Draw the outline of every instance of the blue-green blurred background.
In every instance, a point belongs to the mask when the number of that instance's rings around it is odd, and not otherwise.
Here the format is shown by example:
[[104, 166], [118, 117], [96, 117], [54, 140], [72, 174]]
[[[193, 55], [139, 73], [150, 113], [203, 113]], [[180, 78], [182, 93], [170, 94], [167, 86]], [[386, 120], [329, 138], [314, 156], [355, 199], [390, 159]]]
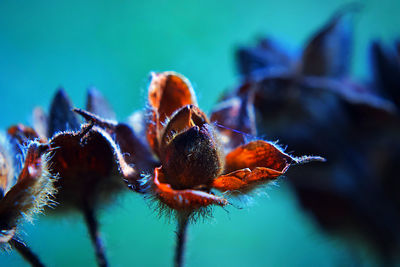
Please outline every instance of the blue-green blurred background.
[[[150, 71], [176, 70], [187, 76], [195, 86], [201, 108], [209, 111], [220, 94], [238, 81], [234, 63], [234, 47], [253, 43], [257, 38], [267, 34], [279, 38], [293, 47], [300, 47], [330, 16], [336, 9], [349, 1], [289, 1], [234, 1], [230, 0], [212, 1], [208, 0], [198, 1], [75, 1], [15, 1], [0, 1], [0, 127], [4, 129], [15, 122], [30, 123], [31, 108], [39, 105], [47, 108], [57, 87], [63, 86], [77, 107], [84, 107], [87, 86], [96, 86], [109, 100], [120, 120], [124, 120], [131, 112], [144, 107], [148, 75]], [[370, 265], [377, 264], [368, 254], [322, 232], [308, 215], [301, 210], [284, 179], [279, 186], [267, 189], [268, 196], [255, 197], [255, 204], [245, 209], [228, 208], [228, 212], [216, 208], [214, 219], [191, 227], [186, 258], [188, 266], [337, 266]], [[172, 262], [175, 225], [158, 218], [141, 196], [128, 192], [116, 198], [115, 203], [103, 208], [99, 214], [111, 266], [170, 266]], [[34, 225], [26, 224], [22, 236], [49, 266], [95, 266], [94, 254], [80, 215], [70, 214], [63, 217], [39, 216]], [[400, 37], [400, 1], [363, 1], [364, 9], [356, 16], [354, 74], [358, 77], [368, 78], [367, 46], [370, 40], [375, 37], [387, 41]], [[0, 266], [21, 266], [26, 265], [17, 253], [1, 253]]]

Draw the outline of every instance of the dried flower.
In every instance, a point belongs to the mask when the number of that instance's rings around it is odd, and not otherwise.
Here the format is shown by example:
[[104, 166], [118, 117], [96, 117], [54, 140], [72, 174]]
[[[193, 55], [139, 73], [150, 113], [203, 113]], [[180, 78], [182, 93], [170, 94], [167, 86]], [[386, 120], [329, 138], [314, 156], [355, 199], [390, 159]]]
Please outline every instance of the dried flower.
[[[196, 98], [190, 83], [185, 77], [173, 72], [152, 73], [149, 89], [149, 102], [146, 137], [151, 150], [159, 160], [159, 164], [149, 176], [148, 181], [150, 185], [148, 193], [154, 195], [161, 205], [175, 212], [179, 222], [176, 264], [181, 265], [185, 229], [189, 219], [208, 209], [210, 205], [226, 206], [230, 202], [222, 195], [216, 195], [212, 190], [234, 194], [245, 194], [261, 183], [266, 183], [284, 174], [291, 165], [313, 160], [324, 160], [319, 157], [306, 157], [296, 158], [285, 153], [275, 144], [261, 140], [254, 141], [236, 146], [232, 151], [226, 153], [221, 143], [222, 135], [198, 107]], [[108, 122], [81, 110], [76, 110], [87, 119], [112, 131], [115, 124]], [[117, 144], [124, 142], [121, 137], [116, 136], [115, 140]], [[224, 117], [224, 111], [220, 111], [220, 116]], [[124, 149], [120, 151], [125, 154]]]
[[[51, 157], [49, 161], [52, 167], [51, 173], [59, 177], [54, 186], [59, 190], [55, 197], [58, 204], [56, 211], [60, 211], [70, 208], [77, 210], [83, 213], [95, 249], [99, 266], [106, 266], [107, 262], [104, 249], [98, 228], [98, 223], [94, 212], [99, 204], [109, 201], [113, 195], [124, 188], [123, 183], [120, 178], [118, 157], [122, 157], [111, 137], [103, 130], [90, 124], [81, 124], [80, 118], [73, 112], [71, 102], [62, 89], [56, 93], [48, 116], [38, 107], [34, 112], [34, 123], [36, 131], [26, 126], [18, 125], [10, 128], [9, 133], [13, 135], [17, 141], [16, 148], [25, 142], [33, 139], [37, 139], [46, 144], [51, 152]], [[114, 117], [113, 113], [102, 96], [93, 89], [88, 92], [87, 107], [90, 111], [97, 112], [105, 116]]]

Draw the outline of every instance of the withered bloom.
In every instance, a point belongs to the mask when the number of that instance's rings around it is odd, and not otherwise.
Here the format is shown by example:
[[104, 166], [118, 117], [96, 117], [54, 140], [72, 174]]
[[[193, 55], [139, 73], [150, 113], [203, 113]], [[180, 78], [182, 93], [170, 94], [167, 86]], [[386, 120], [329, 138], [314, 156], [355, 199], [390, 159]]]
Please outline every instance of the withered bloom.
[[[40, 144], [37, 142], [31, 142], [21, 149], [21, 154], [16, 153], [12, 144], [13, 138], [7, 140], [4, 136], [0, 136], [0, 238], [0, 248], [7, 249], [8, 247], [15, 248], [32, 266], [43, 266], [38, 258], [29, 248], [17, 235], [19, 225], [24, 221], [32, 221], [32, 216], [42, 211], [44, 206], [54, 204], [52, 197], [56, 191], [53, 185], [55, 180], [54, 176], [48, 171], [49, 159], [48, 146]], [[18, 167], [22, 163], [21, 168]]]
[[[149, 186], [148, 193], [152, 194], [159, 202], [163, 208], [174, 212], [178, 218], [177, 247], [175, 264], [181, 267], [183, 260], [183, 252], [186, 228], [189, 220], [197, 215], [207, 213], [211, 205], [224, 206], [230, 204], [224, 194], [216, 195], [214, 190], [235, 195], [245, 194], [260, 184], [274, 180], [285, 173], [291, 165], [312, 160], [323, 160], [318, 157], [306, 157], [296, 158], [285, 153], [276, 145], [270, 142], [258, 140], [247, 143], [236, 142], [232, 150], [225, 149], [223, 144], [233, 144], [222, 139], [230, 138], [229, 134], [222, 135], [210, 120], [198, 107], [196, 97], [190, 83], [185, 77], [173, 72], [152, 73], [148, 94], [149, 98], [146, 137], [153, 154], [158, 158], [159, 164], [149, 176], [148, 180]], [[76, 110], [87, 119], [110, 130], [110, 124], [81, 110]], [[124, 141], [116, 138], [117, 145]], [[219, 115], [224, 115], [222, 110]], [[219, 123], [224, 124], [224, 120]]]
[[[99, 266], [107, 266], [107, 262], [104, 248], [98, 228], [98, 221], [94, 212], [100, 203], [104, 203], [110, 200], [114, 194], [124, 188], [124, 184], [120, 178], [119, 165], [119, 160], [122, 156], [112, 139], [105, 131], [91, 124], [81, 124], [80, 118], [72, 109], [71, 102], [63, 90], [59, 90], [55, 96], [48, 116], [38, 107], [34, 112], [34, 124], [35, 130], [20, 125], [10, 128], [9, 132], [13, 132], [21, 141], [39, 137], [40, 141], [47, 144], [51, 154], [50, 163], [52, 167], [51, 173], [59, 177], [55, 184], [58, 191], [56, 195], [57, 207], [55, 211], [65, 211], [69, 209], [78, 210], [83, 213], [95, 250]], [[87, 108], [91, 111], [112, 118], [114, 114], [103, 97], [93, 89], [88, 92]], [[124, 169], [129, 174], [134, 171], [127, 165]]]

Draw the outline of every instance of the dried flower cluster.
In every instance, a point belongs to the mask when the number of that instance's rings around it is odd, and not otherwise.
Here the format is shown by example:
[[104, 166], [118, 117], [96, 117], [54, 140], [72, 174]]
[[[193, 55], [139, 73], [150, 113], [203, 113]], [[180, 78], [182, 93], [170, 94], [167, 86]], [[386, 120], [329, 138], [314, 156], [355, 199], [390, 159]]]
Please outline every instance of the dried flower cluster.
[[[178, 220], [178, 241], [175, 265], [182, 266], [186, 227], [191, 218], [209, 213], [211, 205], [224, 206], [229, 204], [229, 197], [246, 194], [261, 184], [274, 180], [285, 173], [291, 165], [324, 160], [319, 157], [295, 157], [285, 153], [276, 144], [262, 140], [246, 141], [227, 127], [238, 126], [230, 123], [232, 112], [238, 112], [235, 116], [251, 129], [255, 128], [254, 121], [249, 117], [250, 113], [236, 110], [236, 106], [219, 108], [211, 116], [211, 121], [198, 107], [194, 91], [189, 81], [181, 75], [173, 72], [152, 73], [148, 93], [149, 99], [146, 111], [136, 113], [135, 123], [140, 123], [145, 133], [136, 132], [135, 126], [115, 121], [113, 113], [108, 104], [96, 90], [89, 91], [86, 110], [74, 109], [64, 91], [60, 89], [55, 96], [48, 115], [40, 107], [34, 110], [34, 127], [16, 125], [9, 128], [8, 133], [12, 152], [1, 149], [1, 186], [5, 194], [1, 201], [0, 211], [2, 227], [1, 241], [5, 243], [12, 239], [20, 213], [28, 214], [48, 203], [49, 197], [57, 190], [53, 201], [58, 204], [55, 210], [75, 209], [83, 213], [96, 253], [99, 266], [107, 266], [105, 251], [99, 233], [95, 211], [97, 206], [122, 189], [124, 183], [132, 190], [153, 197], [162, 208], [175, 214]], [[18, 155], [23, 155], [24, 165], [14, 186], [10, 186], [15, 176], [12, 172]], [[40, 261], [32, 252], [31, 263]], [[88, 123], [80, 121], [79, 113]]]
[[371, 70], [370, 81], [360, 81], [351, 77], [352, 21], [355, 11], [354, 4], [340, 10], [319, 30], [314, 34], [297, 55], [289, 53], [272, 38], [263, 39], [256, 46], [240, 48], [236, 54], [242, 81], [236, 89], [226, 93], [208, 117], [198, 106], [195, 93], [188, 79], [175, 72], [152, 73], [148, 90], [148, 99], [145, 108], [134, 113], [126, 123], [115, 120], [115, 115], [103, 97], [95, 90], [89, 91], [86, 109], [75, 109], [61, 89], [55, 96], [48, 115], [41, 109], [35, 109], [33, 128], [17, 124], [8, 130], [8, 137], [1, 140], [0, 151], [0, 220], [1, 228], [0, 243], [8, 244], [20, 250], [30, 262], [41, 263], [15, 236], [19, 221], [40, 210], [44, 205], [58, 202], [55, 212], [73, 208], [83, 213], [95, 248], [99, 266], [107, 266], [107, 260], [99, 232], [95, 211], [98, 206], [111, 200], [113, 195], [128, 188], [149, 198], [158, 206], [160, 213], [167, 213], [178, 222], [175, 266], [182, 266], [187, 226], [199, 216], [211, 215], [212, 207], [230, 205], [236, 196], [246, 196], [256, 189], [284, 175], [290, 166], [313, 161], [324, 161], [320, 156], [296, 157], [288, 154], [275, 143], [256, 139], [258, 135], [287, 144], [294, 150], [311, 155], [324, 155], [329, 161], [323, 164], [309, 164], [291, 173], [289, 181], [303, 206], [311, 211], [321, 226], [330, 231], [349, 232], [369, 240], [388, 265], [396, 262], [400, 246], [400, 186], [395, 167], [400, 155], [400, 115], [400, 44], [396, 42], [392, 51], [375, 41], [370, 45]]
[[64, 91], [58, 89], [47, 115], [40, 107], [34, 110], [32, 127], [19, 124], [9, 127], [6, 137], [0, 136], [0, 246], [16, 248], [33, 266], [42, 266], [41, 260], [17, 237], [20, 222], [41, 211], [45, 205], [57, 204], [53, 212], [76, 210], [83, 214], [95, 250], [98, 266], [107, 266], [108, 262], [100, 234], [96, 211], [100, 205], [110, 202], [114, 195], [128, 188], [151, 199], [157, 206], [161, 214], [167, 213], [178, 221], [175, 266], [183, 266], [186, 232], [189, 222], [199, 217], [211, 215], [212, 207], [230, 205], [235, 197], [248, 195], [256, 189], [284, 175], [292, 165], [325, 160], [317, 156], [296, 157], [288, 154], [275, 143], [255, 138], [259, 133], [271, 140], [279, 140], [294, 150], [311, 155], [325, 155], [329, 161], [324, 164], [309, 164], [292, 173], [289, 179], [303, 206], [311, 211], [322, 226], [329, 230], [347, 230], [371, 241], [388, 265], [395, 262], [400, 246], [400, 186], [395, 167], [400, 155], [400, 115], [400, 43], [391, 51], [375, 41], [371, 45], [370, 54], [373, 73], [370, 81], [360, 82], [350, 76], [352, 41], [352, 19], [356, 5], [350, 5], [338, 11], [318, 32], [312, 36], [298, 55], [290, 54], [272, 38], [263, 39], [254, 47], [240, 48], [237, 53], [238, 67], [243, 80], [237, 88], [226, 93], [209, 117], [198, 106], [195, 93], [188, 79], [175, 72], [152, 73], [148, 90], [148, 100], [144, 109], [135, 112], [126, 123], [115, 120], [116, 116], [105, 99], [94, 89], [89, 91], [85, 109], [74, 108]]

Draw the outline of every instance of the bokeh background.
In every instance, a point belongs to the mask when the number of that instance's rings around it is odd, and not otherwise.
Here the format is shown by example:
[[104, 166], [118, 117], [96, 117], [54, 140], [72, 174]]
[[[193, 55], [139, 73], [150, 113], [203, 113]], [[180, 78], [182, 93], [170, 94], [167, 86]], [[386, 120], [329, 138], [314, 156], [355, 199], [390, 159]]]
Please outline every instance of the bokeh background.
[[[252, 44], [259, 37], [267, 35], [275, 36], [294, 48], [299, 47], [340, 7], [349, 1], [292, 1], [288, 0], [272, 1], [209, 1], [153, 1], [51, 1], [38, 0], [34, 1], [0, 1], [0, 126], [3, 130], [16, 122], [31, 123], [31, 110], [36, 106], [48, 107], [57, 87], [63, 86], [76, 106], [84, 107], [87, 87], [95, 86], [107, 97], [121, 121], [133, 111], [144, 107], [149, 71], [175, 70], [187, 76], [195, 86], [201, 108], [209, 112], [223, 91], [233, 87], [238, 80], [234, 62], [234, 50], [240, 45]], [[188, 266], [373, 266], [378, 263], [367, 251], [351, 246], [340, 238], [326, 235], [299, 206], [284, 178], [277, 186], [272, 186], [265, 190], [265, 194], [255, 197], [252, 205], [243, 209], [215, 209], [214, 219], [191, 226], [186, 261]], [[142, 197], [128, 191], [115, 198], [114, 203], [101, 209], [99, 215], [111, 266], [171, 266], [175, 239], [175, 224], [159, 218]], [[94, 254], [81, 216], [71, 213], [64, 216], [38, 216], [33, 225], [24, 224], [22, 237], [48, 266], [95, 266]], [[368, 79], [367, 46], [373, 38], [388, 41], [400, 37], [400, 1], [362, 1], [364, 8], [356, 17], [355, 32], [355, 55], [352, 68], [355, 76]], [[26, 264], [17, 253], [1, 253], [0, 266], [22, 266]]]

